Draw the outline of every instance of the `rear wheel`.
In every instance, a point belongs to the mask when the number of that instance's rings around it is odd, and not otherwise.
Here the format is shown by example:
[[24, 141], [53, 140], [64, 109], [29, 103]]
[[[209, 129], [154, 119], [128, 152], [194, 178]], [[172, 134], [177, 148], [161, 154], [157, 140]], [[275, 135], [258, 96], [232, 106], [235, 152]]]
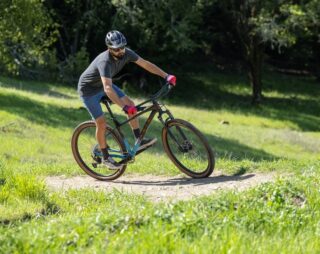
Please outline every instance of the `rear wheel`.
[[[89, 175], [99, 180], [113, 180], [121, 176], [124, 172], [126, 168], [125, 163], [119, 170], [111, 170], [104, 166], [101, 162], [102, 155], [98, 144], [97, 143], [95, 135], [96, 129], [96, 124], [92, 121], [88, 121], [83, 123], [76, 127], [73, 134], [71, 142], [72, 149], [73, 155], [76, 161], [81, 168]], [[108, 147], [109, 153], [118, 155], [119, 157], [127, 152], [123, 143], [122, 139], [119, 134], [107, 126], [106, 131], [106, 140]], [[118, 162], [122, 160], [122, 158], [115, 158], [114, 156], [114, 160]]]
[[194, 178], [201, 178], [208, 177], [213, 172], [215, 163], [213, 151], [210, 147], [208, 142], [201, 132], [195, 127], [191, 124], [183, 120], [178, 119], [174, 119], [167, 122], [166, 126], [162, 129], [162, 140], [164, 149], [169, 157], [178, 168], [184, 173]]

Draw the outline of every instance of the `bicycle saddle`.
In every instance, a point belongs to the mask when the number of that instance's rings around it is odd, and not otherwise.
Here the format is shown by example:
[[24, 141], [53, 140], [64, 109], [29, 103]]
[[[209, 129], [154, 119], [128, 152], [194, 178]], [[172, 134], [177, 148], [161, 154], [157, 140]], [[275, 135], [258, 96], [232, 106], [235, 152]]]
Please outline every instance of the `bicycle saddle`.
[[100, 101], [101, 102], [105, 104], [107, 103], [112, 104], [113, 103], [109, 97], [105, 96], [103, 96]]

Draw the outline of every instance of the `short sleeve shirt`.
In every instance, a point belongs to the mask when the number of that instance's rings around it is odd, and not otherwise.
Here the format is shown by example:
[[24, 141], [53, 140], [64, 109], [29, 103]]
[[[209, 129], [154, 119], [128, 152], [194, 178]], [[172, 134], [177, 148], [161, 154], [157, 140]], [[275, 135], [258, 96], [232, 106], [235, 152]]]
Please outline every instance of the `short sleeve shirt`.
[[110, 54], [108, 50], [104, 51], [95, 58], [88, 67], [81, 75], [79, 79], [78, 86], [78, 92], [80, 96], [85, 97], [94, 95], [98, 93], [103, 90], [103, 85], [101, 79], [101, 77], [111, 78], [115, 76], [119, 72], [120, 72], [124, 65], [130, 62], [134, 62], [139, 59], [139, 55], [132, 50], [126, 47], [124, 56], [120, 59], [115, 60]]

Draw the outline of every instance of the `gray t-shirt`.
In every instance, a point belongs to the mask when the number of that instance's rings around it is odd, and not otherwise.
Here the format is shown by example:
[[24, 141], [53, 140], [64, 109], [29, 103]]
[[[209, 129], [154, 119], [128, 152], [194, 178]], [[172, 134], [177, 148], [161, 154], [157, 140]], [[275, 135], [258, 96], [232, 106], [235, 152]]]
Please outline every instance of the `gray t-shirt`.
[[132, 49], [126, 48], [123, 58], [116, 60], [110, 55], [109, 50], [104, 51], [95, 58], [88, 67], [81, 75], [79, 79], [78, 86], [78, 91], [79, 95], [83, 97], [95, 95], [96, 94], [103, 90], [103, 85], [101, 79], [101, 77], [111, 78], [115, 76], [128, 62], [133, 62], [137, 61], [139, 57]]

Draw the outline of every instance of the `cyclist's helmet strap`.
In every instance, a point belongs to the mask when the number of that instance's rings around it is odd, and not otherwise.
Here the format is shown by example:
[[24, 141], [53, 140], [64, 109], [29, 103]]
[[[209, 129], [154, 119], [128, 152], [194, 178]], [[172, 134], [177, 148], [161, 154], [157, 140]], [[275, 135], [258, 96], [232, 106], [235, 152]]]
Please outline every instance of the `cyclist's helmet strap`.
[[113, 31], [109, 31], [106, 35], [105, 41], [107, 46], [110, 48], [119, 48], [124, 46], [128, 44], [127, 43], [125, 36], [120, 32], [116, 30], [111, 30]]

